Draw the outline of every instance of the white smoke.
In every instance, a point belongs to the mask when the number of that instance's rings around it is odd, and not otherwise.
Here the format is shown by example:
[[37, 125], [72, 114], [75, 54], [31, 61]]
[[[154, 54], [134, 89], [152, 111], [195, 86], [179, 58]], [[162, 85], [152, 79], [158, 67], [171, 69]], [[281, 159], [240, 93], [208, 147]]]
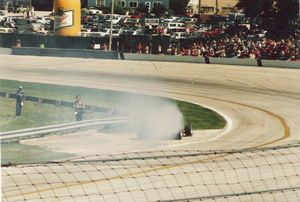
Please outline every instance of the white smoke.
[[137, 98], [126, 100], [122, 99], [123, 105], [126, 109], [127, 112], [131, 113], [133, 117], [133, 121], [132, 125], [134, 130], [137, 134], [138, 138], [147, 139], [175, 139], [175, 137], [184, 126], [183, 117], [177, 105], [169, 100], [162, 98], [150, 97], [146, 96], [144, 97], [142, 96]]

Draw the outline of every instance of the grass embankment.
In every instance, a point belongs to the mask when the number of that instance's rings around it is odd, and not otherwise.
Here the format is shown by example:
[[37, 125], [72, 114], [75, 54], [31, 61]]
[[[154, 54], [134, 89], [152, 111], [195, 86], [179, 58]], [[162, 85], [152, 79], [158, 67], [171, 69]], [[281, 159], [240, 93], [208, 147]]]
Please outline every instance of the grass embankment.
[[[25, 91], [25, 95], [35, 96], [36, 97], [45, 98], [68, 101], [74, 101], [74, 98], [77, 94], [82, 96], [85, 102], [91, 105], [113, 108], [119, 108], [123, 110], [121, 101], [126, 97], [133, 101], [147, 98], [151, 99], [151, 96], [138, 95], [129, 93], [86, 88], [44, 84], [6, 80], [0, 80], [0, 91], [10, 93], [14, 93], [18, 86], [22, 85]], [[58, 123], [74, 121], [73, 109], [42, 104], [27, 102], [25, 104], [22, 116], [17, 118], [14, 116], [15, 112], [15, 100], [9, 99], [10, 100], [2, 98], [0, 102], [1, 109], [0, 114], [0, 126], [2, 131], [12, 130], [53, 124]], [[185, 102], [171, 100], [171, 102], [175, 102], [184, 116], [185, 123], [192, 124], [194, 129], [219, 129], [224, 128], [226, 122], [220, 115], [209, 109], [193, 104]]]

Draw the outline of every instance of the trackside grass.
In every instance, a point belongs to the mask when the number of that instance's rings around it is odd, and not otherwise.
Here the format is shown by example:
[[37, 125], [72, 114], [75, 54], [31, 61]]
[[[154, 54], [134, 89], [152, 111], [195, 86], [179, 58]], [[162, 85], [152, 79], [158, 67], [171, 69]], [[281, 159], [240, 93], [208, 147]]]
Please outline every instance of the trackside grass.
[[[81, 95], [86, 104], [124, 110], [120, 101], [126, 98], [131, 100], [150, 99], [154, 97], [114, 91], [78, 87], [44, 84], [6, 80], [0, 80], [0, 92], [15, 93], [18, 86], [22, 85], [25, 91], [25, 95], [73, 102], [75, 95]], [[15, 99], [0, 98], [0, 104], [1, 108], [0, 113], [0, 129], [4, 131], [27, 128], [41, 126], [49, 125], [57, 123], [62, 123], [74, 121], [73, 109], [29, 102], [25, 102], [24, 110], [22, 116], [17, 118], [14, 116], [15, 112]], [[220, 129], [225, 127], [226, 123], [223, 117], [211, 110], [197, 105], [185, 102], [172, 100], [167, 100], [176, 103], [183, 115], [185, 123], [193, 124], [192, 125], [194, 129]]]

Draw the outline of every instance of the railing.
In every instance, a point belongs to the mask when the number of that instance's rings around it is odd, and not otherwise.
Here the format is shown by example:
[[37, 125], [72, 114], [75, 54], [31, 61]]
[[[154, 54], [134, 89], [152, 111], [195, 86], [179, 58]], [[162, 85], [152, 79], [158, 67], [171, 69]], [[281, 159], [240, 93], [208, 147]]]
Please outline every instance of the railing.
[[[109, 109], [96, 106], [86, 105], [86, 109], [96, 112], [100, 112], [109, 113], [118, 117], [114, 117], [99, 119], [87, 120], [76, 122], [67, 123], [41, 127], [32, 128], [13, 131], [4, 132], [0, 133], [0, 139], [2, 143], [18, 141], [23, 139], [34, 138], [44, 136], [49, 134], [58, 133], [63, 133], [70, 132], [81, 129], [85, 129], [93, 127], [97, 127], [107, 125], [112, 125], [126, 123], [130, 122], [131, 117], [122, 112], [117, 111], [113, 111]], [[26, 101], [30, 101], [34, 102], [51, 104], [56, 106], [73, 107], [73, 103], [59, 100], [48, 99], [35, 97], [31, 96], [26, 96]], [[0, 92], [0, 97], [14, 98], [17, 96], [11, 93]]]

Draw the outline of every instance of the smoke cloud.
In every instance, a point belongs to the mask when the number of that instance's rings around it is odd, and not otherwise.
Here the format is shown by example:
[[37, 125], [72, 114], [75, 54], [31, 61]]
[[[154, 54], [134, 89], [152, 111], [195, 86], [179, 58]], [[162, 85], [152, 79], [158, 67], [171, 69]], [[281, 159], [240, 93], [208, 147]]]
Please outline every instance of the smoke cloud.
[[127, 99], [122, 99], [122, 107], [133, 116], [132, 125], [133, 130], [137, 133], [137, 137], [141, 139], [175, 139], [176, 136], [183, 127], [184, 126], [183, 117], [177, 105], [171, 101], [167, 99], [155, 97], [145, 96], [136, 97]]

